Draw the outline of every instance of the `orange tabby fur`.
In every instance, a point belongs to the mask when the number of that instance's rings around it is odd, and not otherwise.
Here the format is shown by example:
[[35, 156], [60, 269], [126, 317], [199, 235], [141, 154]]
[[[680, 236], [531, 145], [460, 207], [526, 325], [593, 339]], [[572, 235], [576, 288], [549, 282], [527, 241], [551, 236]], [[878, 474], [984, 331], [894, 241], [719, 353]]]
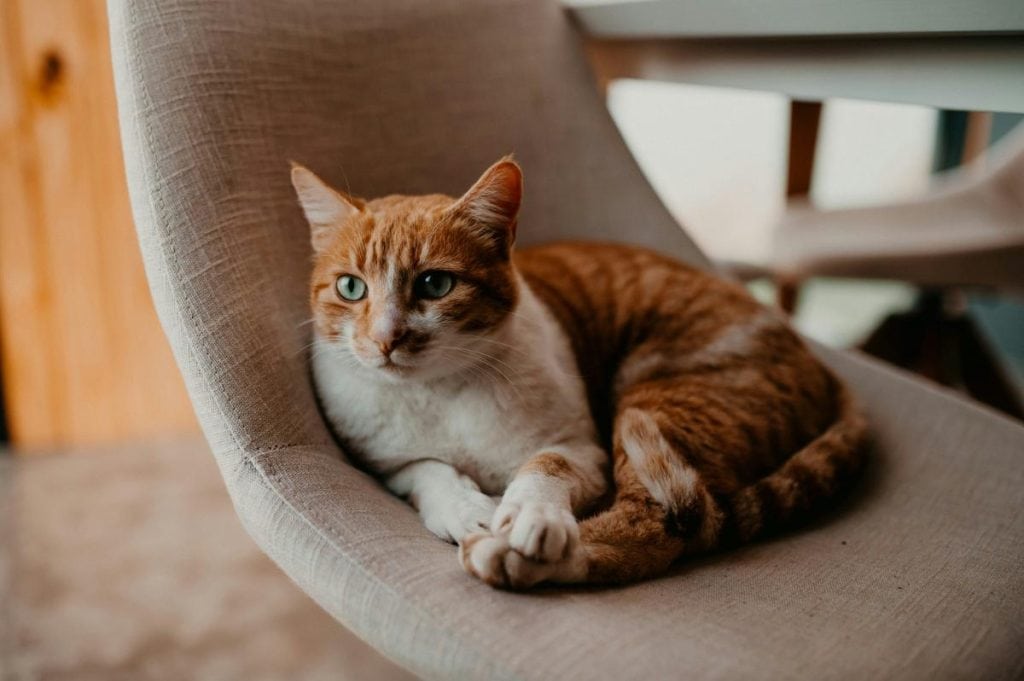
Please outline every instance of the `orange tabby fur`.
[[[621, 244], [563, 243], [527, 249], [516, 254], [515, 264], [535, 292], [555, 314], [571, 338], [596, 421], [610, 437], [616, 493], [611, 508], [581, 522], [581, 537], [588, 560], [586, 582], [628, 582], [660, 574], [679, 556], [744, 542], [810, 519], [844, 489], [863, 464], [866, 426], [844, 387], [775, 313], [760, 306], [744, 289], [653, 252]], [[671, 509], [656, 501], [639, 477], [637, 468], [675, 493]], [[626, 431], [638, 440], [646, 456], [639, 461], [626, 455], [623, 442]], [[731, 348], [728, 334], [739, 336]], [[657, 427], [649, 432], [649, 417]]]
[[[550, 574], [510, 551], [501, 569], [482, 575], [469, 558], [477, 543], [504, 529], [468, 536], [459, 549], [466, 570], [497, 586], [523, 588], [545, 580], [620, 584], [663, 573], [679, 556], [744, 542], [811, 518], [830, 503], [862, 467], [866, 426], [841, 382], [817, 360], [778, 314], [762, 307], [740, 287], [650, 251], [620, 244], [560, 243], [511, 252], [521, 181], [519, 167], [506, 159], [490, 169], [514, 198], [506, 231], [489, 233], [490, 241], [466, 238], [470, 218], [449, 210], [456, 200], [444, 196], [388, 197], [367, 203], [345, 196], [356, 207], [370, 206], [391, 216], [386, 224], [376, 225], [370, 211], [323, 249], [314, 268], [310, 298], [320, 333], [330, 338], [340, 318], [357, 314], [356, 325], [368, 324], [373, 312], [370, 304], [356, 308], [338, 301], [333, 286], [345, 263], [361, 263], [364, 271], [386, 270], [387, 261], [414, 262], [425, 230], [447, 237], [433, 242], [431, 257], [462, 273], [474, 286], [436, 303], [468, 330], [486, 330], [512, 314], [517, 301], [516, 271], [557, 320], [571, 342], [600, 438], [611, 453], [614, 498], [606, 509], [580, 523], [581, 562], [562, 574]], [[591, 486], [566, 458], [552, 451], [528, 459], [521, 471]], [[403, 336], [402, 342], [414, 352], [418, 338]]]

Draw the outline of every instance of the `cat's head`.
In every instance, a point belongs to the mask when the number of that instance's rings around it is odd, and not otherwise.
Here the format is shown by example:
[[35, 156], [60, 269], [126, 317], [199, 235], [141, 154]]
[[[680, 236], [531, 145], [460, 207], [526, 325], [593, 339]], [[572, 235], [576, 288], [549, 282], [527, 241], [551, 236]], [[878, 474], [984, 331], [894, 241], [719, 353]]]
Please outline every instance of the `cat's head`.
[[441, 195], [407, 196], [394, 195], [368, 201], [354, 198], [328, 186], [308, 169], [294, 164], [291, 179], [311, 229], [315, 260], [311, 286], [311, 303], [317, 334], [332, 356], [383, 380], [430, 379], [460, 372], [495, 354], [499, 341], [487, 338], [507, 320], [517, 304], [518, 290], [511, 255], [522, 191], [522, 170], [509, 157], [494, 163], [460, 199]]

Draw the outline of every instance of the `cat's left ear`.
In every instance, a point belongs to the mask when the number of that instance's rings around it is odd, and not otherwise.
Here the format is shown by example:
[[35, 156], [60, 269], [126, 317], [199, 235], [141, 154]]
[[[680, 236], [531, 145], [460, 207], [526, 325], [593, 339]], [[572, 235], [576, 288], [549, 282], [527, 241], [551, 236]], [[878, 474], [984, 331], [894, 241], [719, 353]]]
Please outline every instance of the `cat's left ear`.
[[329, 244], [331, 235], [347, 220], [359, 212], [362, 206], [360, 201], [346, 196], [332, 188], [311, 171], [303, 166], [293, 162], [291, 172], [291, 180], [304, 213], [311, 228], [311, 240], [314, 248], [318, 253]]
[[508, 251], [514, 243], [518, 216], [522, 196], [523, 180], [521, 168], [510, 156], [506, 156], [487, 169], [477, 181], [449, 210], [467, 218], [488, 237], [494, 239], [502, 250]]

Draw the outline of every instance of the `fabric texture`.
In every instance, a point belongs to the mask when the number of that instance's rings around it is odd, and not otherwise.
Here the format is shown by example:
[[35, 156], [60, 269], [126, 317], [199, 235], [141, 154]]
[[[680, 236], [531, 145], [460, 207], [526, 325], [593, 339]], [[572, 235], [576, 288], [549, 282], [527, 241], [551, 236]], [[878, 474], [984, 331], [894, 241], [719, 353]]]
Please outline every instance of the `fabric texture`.
[[296, 160], [357, 195], [462, 191], [496, 158], [513, 150], [527, 172], [519, 230], [520, 243], [569, 238], [611, 239], [648, 245], [700, 266], [708, 264], [664, 209], [627, 151], [592, 86], [574, 33], [556, 3], [537, 0], [431, 1], [110, 0], [111, 29], [122, 133], [134, 213], [155, 302], [238, 514], [257, 543], [327, 611], [393, 660], [428, 679], [818, 678], [1011, 679], [1024, 674], [1024, 579], [1019, 568], [1024, 558], [1024, 427], [853, 355], [822, 351], [868, 407], [878, 447], [867, 479], [843, 512], [800, 533], [683, 565], [672, 576], [625, 588], [548, 590], [524, 594], [497, 592], [463, 574], [452, 548], [427, 533], [413, 511], [345, 461], [318, 413], [308, 374], [308, 232], [288, 182], [288, 159]]

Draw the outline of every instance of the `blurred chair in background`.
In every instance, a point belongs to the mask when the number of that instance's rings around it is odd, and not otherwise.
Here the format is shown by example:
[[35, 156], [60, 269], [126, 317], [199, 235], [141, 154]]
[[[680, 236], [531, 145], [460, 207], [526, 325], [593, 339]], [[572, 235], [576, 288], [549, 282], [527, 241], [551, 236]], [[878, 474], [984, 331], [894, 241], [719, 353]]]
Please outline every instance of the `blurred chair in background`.
[[934, 190], [924, 197], [880, 206], [822, 211], [796, 201], [785, 214], [775, 235], [772, 266], [780, 280], [790, 285], [781, 287], [780, 303], [791, 312], [796, 304], [793, 282], [815, 276], [903, 280], [924, 288], [915, 310], [889, 316], [862, 346], [871, 354], [964, 391], [1018, 418], [1022, 417], [1022, 388], [1001, 365], [967, 314], [962, 290], [978, 288], [1006, 293], [1024, 292], [1024, 126], [1019, 126], [988, 153], [967, 150], [966, 156], [975, 157], [967, 164], [938, 176]]
[[[779, 306], [794, 311], [801, 278], [820, 275], [880, 277], [945, 288], [966, 283], [1006, 286], [1022, 268], [1019, 172], [1008, 158], [979, 181], [959, 172], [926, 200], [899, 203], [891, 214], [880, 209], [820, 212], [804, 207], [811, 187], [822, 102], [842, 98], [921, 105], [956, 112], [972, 111], [971, 120], [985, 120], [989, 112], [1024, 113], [1024, 20], [1019, 4], [996, 0], [978, 0], [969, 11], [922, 1], [915, 12], [889, 3], [838, 3], [809, 12], [799, 3], [780, 3], [769, 16], [753, 16], [730, 4], [711, 4], [677, 0], [567, 0], [577, 20], [591, 38], [590, 53], [601, 83], [624, 77], [781, 93], [791, 98], [786, 193], [795, 209], [785, 218], [775, 244], [774, 262], [720, 262], [731, 274], [746, 280], [769, 275], [776, 280]], [[1019, 391], [964, 318], [933, 333], [945, 301], [956, 296], [924, 294], [913, 334], [902, 324], [896, 333], [873, 337], [864, 347], [883, 358], [965, 391], [1013, 415], [1021, 416]], [[969, 131], [967, 148], [984, 148], [983, 124]], [[907, 335], [921, 340], [907, 344]], [[888, 220], [907, 220], [902, 226]]]

